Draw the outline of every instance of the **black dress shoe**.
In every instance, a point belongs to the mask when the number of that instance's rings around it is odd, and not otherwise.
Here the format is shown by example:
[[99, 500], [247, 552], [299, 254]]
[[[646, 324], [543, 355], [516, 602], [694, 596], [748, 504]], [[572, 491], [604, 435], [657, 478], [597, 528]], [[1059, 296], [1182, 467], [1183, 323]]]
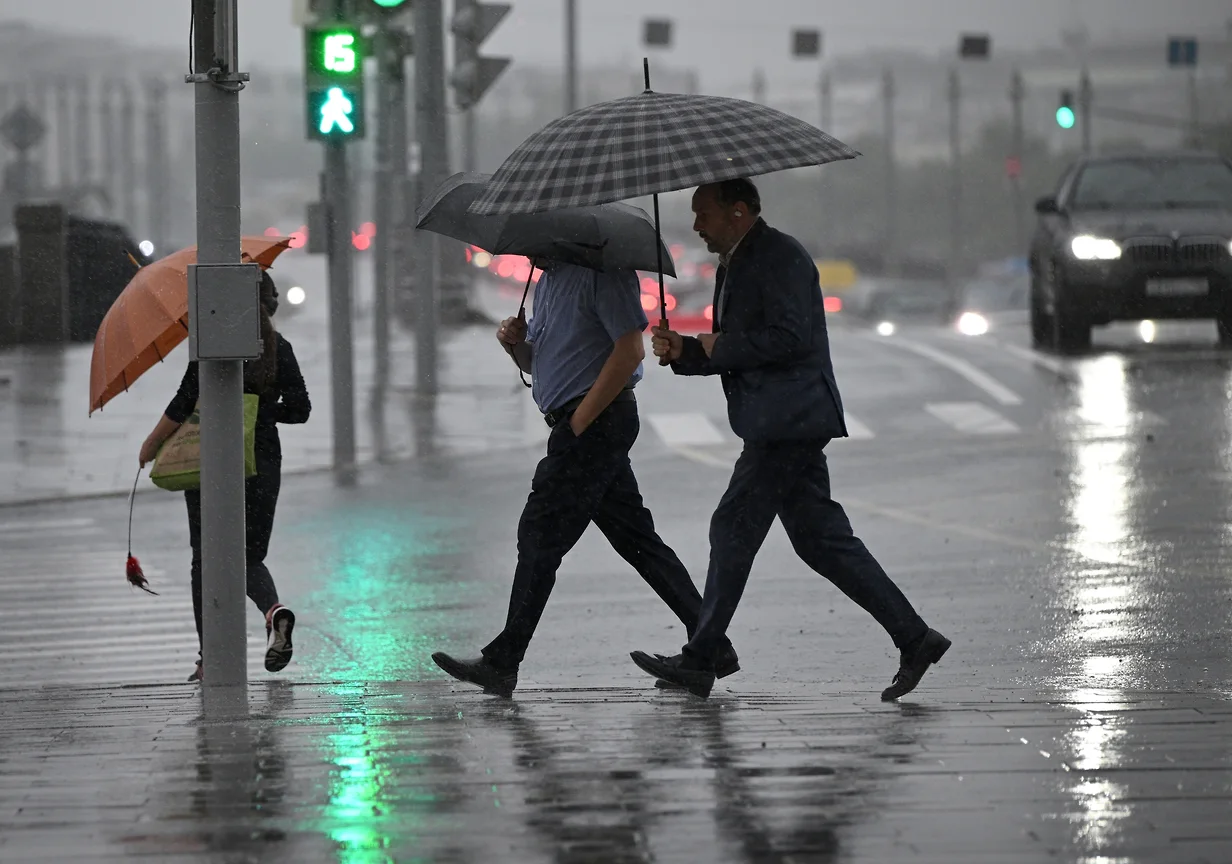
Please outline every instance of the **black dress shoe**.
[[510, 698], [517, 684], [517, 667], [511, 669], [494, 666], [485, 656], [470, 660], [458, 660], [443, 652], [437, 652], [431, 655], [435, 663], [455, 679], [480, 686], [485, 693]]
[[909, 652], [905, 651], [901, 653], [900, 668], [891, 685], [882, 692], [881, 697], [882, 701], [892, 701], [914, 690], [929, 666], [939, 662], [951, 645], [951, 641], [935, 630], [929, 629], [916, 646]]
[[[715, 678], [722, 679], [740, 671], [738, 657], [733, 647], [730, 645], [720, 650], [715, 662]], [[673, 688], [678, 686], [668, 681], [661, 679], [656, 682], [656, 687], [663, 689]], [[670, 659], [667, 655], [655, 654], [656, 658], [662, 661], [666, 661]]]
[[688, 660], [681, 655], [663, 659], [635, 650], [630, 655], [636, 665], [644, 671], [657, 678], [688, 690], [692, 694], [704, 699], [708, 697], [715, 681], [715, 672], [711, 670], [704, 670], [693, 668]]

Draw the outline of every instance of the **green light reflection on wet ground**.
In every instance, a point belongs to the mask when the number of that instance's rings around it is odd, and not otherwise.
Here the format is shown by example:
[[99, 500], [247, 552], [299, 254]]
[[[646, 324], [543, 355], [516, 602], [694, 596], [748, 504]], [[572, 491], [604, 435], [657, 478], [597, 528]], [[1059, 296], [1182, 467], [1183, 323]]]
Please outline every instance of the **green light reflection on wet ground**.
[[301, 655], [304, 670], [322, 680], [349, 681], [416, 680], [432, 669], [430, 655], [444, 635], [457, 629], [458, 606], [465, 604], [468, 586], [457, 578], [458, 558], [467, 551], [457, 537], [465, 522], [459, 517], [420, 514], [406, 509], [380, 505], [350, 507], [344, 512], [332, 512], [327, 520], [297, 526], [303, 543], [314, 552], [319, 588], [299, 601], [312, 615], [304, 643], [318, 643]]

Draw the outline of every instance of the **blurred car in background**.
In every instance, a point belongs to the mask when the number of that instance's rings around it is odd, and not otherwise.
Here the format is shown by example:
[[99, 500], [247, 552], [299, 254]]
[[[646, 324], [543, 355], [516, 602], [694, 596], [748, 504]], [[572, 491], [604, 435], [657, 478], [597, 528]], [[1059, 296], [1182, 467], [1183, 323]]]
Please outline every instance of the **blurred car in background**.
[[842, 311], [845, 316], [852, 316], [872, 324], [884, 335], [889, 335], [902, 323], [946, 324], [951, 320], [954, 303], [946, 281], [939, 279], [879, 277], [866, 277], [860, 279], [842, 295]]
[[997, 273], [977, 276], [964, 282], [959, 289], [959, 310], [953, 325], [964, 335], [977, 336], [1010, 323], [1025, 323], [1030, 303], [1030, 275], [1025, 269], [1020, 271]]

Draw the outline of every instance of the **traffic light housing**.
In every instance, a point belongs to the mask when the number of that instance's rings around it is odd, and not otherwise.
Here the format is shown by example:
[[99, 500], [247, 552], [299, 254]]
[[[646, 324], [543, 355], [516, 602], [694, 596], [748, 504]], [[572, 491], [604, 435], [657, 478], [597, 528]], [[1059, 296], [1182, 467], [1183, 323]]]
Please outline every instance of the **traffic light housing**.
[[366, 55], [364, 40], [358, 27], [345, 24], [305, 28], [305, 63], [304, 67], [306, 134], [308, 138], [318, 140], [361, 139], [366, 135], [363, 62]]
[[1070, 129], [1074, 127], [1076, 123], [1076, 115], [1073, 105], [1074, 101], [1072, 91], [1068, 90], [1061, 90], [1059, 105], [1056, 111], [1056, 121], [1058, 126], [1063, 129]]
[[450, 79], [458, 109], [464, 111], [474, 106], [509, 64], [509, 58], [493, 58], [480, 56], [479, 47], [511, 9], [508, 3], [482, 3], [475, 0], [455, 0], [455, 13], [450, 29], [454, 36], [455, 67]]

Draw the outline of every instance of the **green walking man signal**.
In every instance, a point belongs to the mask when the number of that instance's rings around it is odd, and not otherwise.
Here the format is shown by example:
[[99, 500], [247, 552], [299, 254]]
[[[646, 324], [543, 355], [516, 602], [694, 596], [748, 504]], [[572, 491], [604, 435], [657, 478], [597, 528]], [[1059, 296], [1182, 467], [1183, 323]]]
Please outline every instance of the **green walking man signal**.
[[304, 65], [306, 134], [308, 138], [318, 140], [359, 139], [366, 135], [363, 64], [366, 47], [358, 28], [340, 24], [335, 26], [305, 28]]

